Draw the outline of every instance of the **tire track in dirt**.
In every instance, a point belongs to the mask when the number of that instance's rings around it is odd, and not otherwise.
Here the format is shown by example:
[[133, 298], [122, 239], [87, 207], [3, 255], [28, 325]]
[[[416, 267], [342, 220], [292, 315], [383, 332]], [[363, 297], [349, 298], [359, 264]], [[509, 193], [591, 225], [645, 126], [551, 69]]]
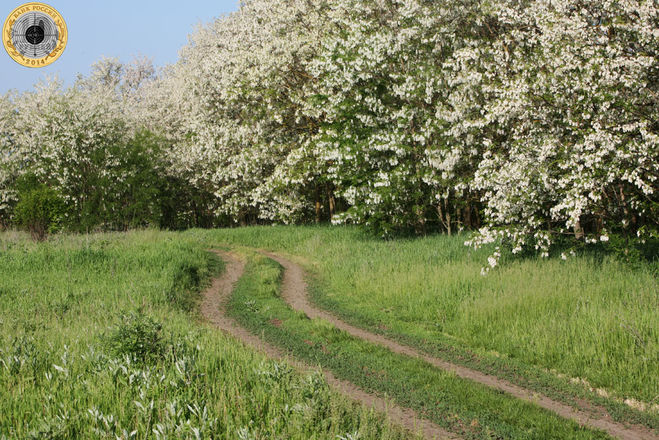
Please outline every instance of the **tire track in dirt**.
[[[218, 328], [228, 333], [252, 347], [257, 349], [273, 359], [284, 360], [295, 367], [299, 371], [309, 372], [315, 370], [304, 363], [290, 359], [279, 349], [265, 342], [241, 326], [234, 320], [226, 315], [225, 306], [237, 282], [244, 273], [245, 263], [235, 255], [227, 252], [212, 251], [225, 261], [225, 270], [221, 276], [213, 279], [211, 286], [204, 291], [202, 295], [201, 312], [205, 319]], [[460, 437], [419, 416], [411, 409], [400, 407], [389, 401], [378, 396], [364, 391], [350, 382], [336, 378], [330, 371], [322, 370], [324, 376], [329, 385], [341, 393], [353, 399], [386, 415], [388, 419], [412, 432], [420, 432], [426, 439], [448, 439], [459, 440]]]
[[626, 440], [655, 440], [659, 438], [656, 433], [645, 427], [636, 425], [626, 426], [613, 420], [604, 408], [592, 406], [604, 416], [598, 417], [560, 402], [497, 377], [434, 357], [385, 337], [351, 325], [339, 319], [334, 315], [313, 305], [309, 300], [304, 270], [298, 265], [278, 254], [260, 249], [261, 254], [278, 262], [285, 269], [282, 284], [282, 298], [294, 309], [303, 312], [311, 318], [318, 318], [328, 321], [338, 328], [353, 336], [382, 346], [395, 353], [421, 359], [434, 366], [454, 373], [458, 376], [507, 393], [519, 399], [533, 403], [562, 417], [576, 421], [580, 425], [602, 430], [614, 437]]

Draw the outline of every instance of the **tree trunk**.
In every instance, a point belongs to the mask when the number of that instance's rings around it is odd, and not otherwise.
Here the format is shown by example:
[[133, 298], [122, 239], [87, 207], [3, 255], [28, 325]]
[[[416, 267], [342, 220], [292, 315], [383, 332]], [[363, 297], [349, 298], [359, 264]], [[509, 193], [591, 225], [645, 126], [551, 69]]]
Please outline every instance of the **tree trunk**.
[[327, 194], [329, 202], [329, 208], [330, 222], [333, 217], [335, 213], [335, 209], [336, 205], [335, 199], [333, 191], [329, 185], [327, 188]]
[[446, 230], [449, 236], [452, 234], [451, 221], [451, 215], [449, 211], [448, 202], [448, 198], [443, 198], [444, 208], [442, 208], [442, 202], [441, 200], [437, 206], [437, 209], [440, 220], [442, 224]]
[[[623, 209], [623, 213], [625, 221], [629, 221], [630, 214], [629, 211], [628, 206], [623, 189], [623, 185], [621, 183], [619, 186], [620, 198]], [[629, 227], [629, 223], [627, 223], [623, 226], [625, 229]]]
[[474, 216], [474, 221], [473, 225], [475, 228], [477, 230], [481, 228], [481, 220], [480, 213], [478, 209], [476, 209], [475, 208], [473, 218]]
[[584, 238], [584, 231], [579, 220], [577, 222], [574, 227], [574, 230], [575, 238], [579, 240], [580, 239]]
[[456, 222], [458, 223], [458, 227], [462, 219], [462, 208], [458, 207], [456, 210]]
[[319, 224], [321, 220], [321, 206], [318, 187], [316, 187], [315, 192], [315, 220], [316, 224]]
[[451, 216], [449, 206], [449, 202], [448, 197], [444, 199], [444, 206], [446, 221], [445, 223], [447, 227], [447, 232], [450, 237], [452, 234], [451, 220]]
[[417, 206], [415, 215], [416, 213], [417, 220], [415, 226], [415, 231], [417, 235], [421, 235], [425, 236], [427, 234], [426, 225], [426, 220], [424, 208], [420, 206]]
[[470, 230], [472, 229], [472, 225], [471, 212], [472, 212], [471, 205], [472, 204], [468, 203], [467, 204], [464, 211], [464, 223], [465, 229]]

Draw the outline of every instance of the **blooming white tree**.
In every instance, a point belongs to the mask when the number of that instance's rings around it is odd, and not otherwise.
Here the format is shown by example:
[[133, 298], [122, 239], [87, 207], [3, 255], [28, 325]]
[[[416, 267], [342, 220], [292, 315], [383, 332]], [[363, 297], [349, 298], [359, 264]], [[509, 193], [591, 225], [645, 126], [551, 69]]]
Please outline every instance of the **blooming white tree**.
[[409, 229], [421, 232], [432, 222], [447, 230], [484, 226], [472, 245], [506, 238], [516, 251], [529, 244], [545, 252], [559, 234], [593, 241], [614, 232], [656, 231], [657, 99], [657, 7], [652, 1], [560, 1], [426, 2], [419, 0], [343, 0], [330, 3], [282, 0], [276, 3], [253, 0], [242, 3], [241, 10], [196, 31], [178, 64], [154, 88], [167, 105], [151, 104], [160, 111], [152, 121], [165, 121], [174, 146], [172, 159], [184, 176], [217, 196], [216, 211], [236, 221], [300, 221], [318, 202], [320, 192], [330, 200], [336, 190], [347, 210], [334, 219], [368, 225], [383, 234]]
[[470, 226], [475, 215], [467, 184], [479, 149], [470, 138], [458, 141], [451, 130], [456, 111], [452, 86], [451, 55], [468, 42], [466, 38], [478, 25], [473, 18], [477, 1], [460, 1], [449, 4], [412, 0], [370, 1], [343, 1], [349, 13], [347, 18], [338, 17], [335, 26], [342, 29], [324, 42], [323, 49], [311, 64], [311, 72], [318, 78], [319, 86], [313, 102], [322, 119], [320, 134], [314, 139], [316, 151], [328, 165], [328, 174], [351, 208], [334, 220], [366, 224], [383, 235], [408, 230], [425, 233], [427, 222], [440, 223], [448, 232], [460, 225]]
[[2, 200], [2, 214], [5, 222], [9, 219], [13, 205], [17, 202], [20, 178], [26, 177], [56, 190], [66, 206], [64, 223], [74, 228], [90, 229], [97, 226], [113, 229], [126, 227], [137, 210], [148, 212], [156, 212], [157, 200], [147, 200], [148, 187], [138, 187], [138, 181], [143, 184], [147, 175], [157, 174], [157, 161], [145, 160], [152, 154], [135, 142], [138, 128], [132, 106], [139, 88], [138, 83], [125, 88], [124, 66], [113, 60], [103, 60], [93, 67], [90, 77], [80, 78], [74, 86], [63, 90], [58, 80], [47, 80], [37, 85], [33, 91], [6, 97], [1, 103], [0, 130], [3, 134], [0, 143], [0, 177]]
[[484, 6], [483, 13], [492, 30], [490, 39], [483, 39], [471, 52], [461, 55], [471, 61], [462, 68], [462, 77], [480, 74], [479, 82], [485, 94], [478, 121], [485, 129], [480, 139], [488, 147], [479, 164], [472, 187], [482, 192], [489, 224], [473, 243], [477, 244], [502, 238], [511, 239], [514, 252], [532, 244], [546, 256], [551, 243], [560, 235], [571, 235], [590, 242], [606, 240], [610, 231], [629, 235], [657, 230], [658, 149], [659, 110], [657, 99], [659, 88], [659, 17], [656, 2], [640, 0], [630, 1], [586, 1], [578, 2], [537, 0], [520, 7], [518, 2], [500, 1]]
[[16, 116], [12, 100], [14, 97], [10, 94], [0, 97], [0, 226], [8, 224], [11, 214], [11, 209], [16, 200], [17, 195], [14, 186], [14, 182], [19, 170], [19, 165], [15, 159], [17, 146], [12, 135], [15, 126]]
[[[316, 128], [312, 117], [302, 111], [307, 85], [312, 79], [306, 71], [305, 63], [313, 57], [320, 41], [326, 14], [332, 13], [328, 2], [312, 2], [304, 0], [250, 0], [242, 3], [240, 10], [199, 29], [190, 37], [190, 44], [181, 52], [181, 59], [163, 78], [164, 88], [153, 87], [153, 96], [159, 96], [168, 105], [156, 105], [156, 119], [173, 120], [164, 134], [173, 141], [180, 172], [188, 176], [198, 186], [212, 191], [217, 198], [216, 209], [218, 213], [241, 223], [273, 220], [289, 222], [301, 219], [313, 209], [307, 196], [311, 185], [306, 175], [299, 174], [300, 168], [294, 165], [307, 156], [302, 151]], [[171, 108], [183, 111], [182, 116], [169, 113]]]
[[33, 174], [39, 181], [47, 183], [60, 191], [65, 202], [70, 208], [69, 215], [76, 217], [69, 220], [77, 223], [90, 210], [103, 209], [102, 200], [91, 201], [92, 194], [97, 194], [96, 188], [122, 160], [121, 146], [125, 145], [126, 127], [121, 118], [121, 108], [110, 88], [96, 88], [93, 92], [78, 87], [62, 90], [57, 82], [49, 82], [40, 86], [33, 92], [25, 93], [15, 100], [16, 121], [12, 139], [18, 147], [14, 154], [16, 160], [23, 164], [19, 172]]

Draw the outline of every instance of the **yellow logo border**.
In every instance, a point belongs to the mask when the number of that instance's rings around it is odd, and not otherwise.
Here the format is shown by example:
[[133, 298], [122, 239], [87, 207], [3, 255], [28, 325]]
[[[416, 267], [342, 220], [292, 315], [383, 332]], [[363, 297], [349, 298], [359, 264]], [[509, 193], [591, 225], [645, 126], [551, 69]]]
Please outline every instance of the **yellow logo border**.
[[[44, 3], [36, 2], [28, 2], [14, 9], [5, 20], [2, 33], [3, 44], [10, 57], [20, 65], [31, 68], [37, 68], [44, 67], [53, 63], [62, 55], [68, 41], [68, 31], [66, 23], [61, 14], [53, 7]], [[37, 11], [46, 14], [52, 18], [58, 29], [59, 35], [57, 45], [49, 54], [44, 57], [37, 59], [28, 58], [23, 56], [13, 45], [11, 36], [12, 32], [12, 28], [17, 19], [23, 14], [32, 11]]]

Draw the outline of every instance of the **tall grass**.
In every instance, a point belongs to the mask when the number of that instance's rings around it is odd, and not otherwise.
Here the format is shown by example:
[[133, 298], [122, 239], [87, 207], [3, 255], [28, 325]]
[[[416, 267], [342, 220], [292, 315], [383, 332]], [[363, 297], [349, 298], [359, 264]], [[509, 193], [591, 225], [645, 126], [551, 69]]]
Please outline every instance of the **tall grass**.
[[193, 298], [211, 273], [218, 270], [221, 263], [212, 259], [205, 246], [179, 234], [149, 231], [124, 234], [54, 237], [44, 244], [32, 244], [24, 235], [0, 234], [0, 438], [110, 438], [114, 439], [187, 438], [262, 439], [266, 438], [333, 439], [358, 433], [361, 438], [401, 439], [407, 436], [389, 425], [378, 416], [332, 392], [318, 374], [299, 375], [284, 363], [272, 362], [195, 319]]
[[[479, 356], [500, 358], [535, 370], [552, 369], [622, 396], [652, 402], [659, 394], [659, 293], [656, 263], [633, 268], [606, 256], [580, 256], [566, 260], [529, 258], [508, 261], [484, 278], [479, 272], [488, 250], [473, 252], [463, 246], [464, 237], [435, 236], [416, 240], [381, 241], [364, 235], [354, 228], [306, 227], [260, 227], [244, 229], [166, 233], [151, 231], [83, 236], [55, 236], [45, 243], [33, 244], [24, 234], [0, 233], [0, 438], [78, 438], [82, 437], [175, 438], [215, 437], [220, 438], [333, 438], [359, 432], [362, 438], [402, 438], [406, 436], [377, 417], [331, 392], [319, 377], [295, 374], [284, 364], [269, 361], [195, 320], [195, 294], [221, 263], [212, 259], [206, 249], [224, 243], [267, 248], [294, 255], [310, 272], [315, 299], [355, 323], [423, 345], [443, 344], [468, 349]], [[157, 341], [158, 350], [142, 352], [143, 341]], [[344, 356], [357, 356], [348, 348]]]

